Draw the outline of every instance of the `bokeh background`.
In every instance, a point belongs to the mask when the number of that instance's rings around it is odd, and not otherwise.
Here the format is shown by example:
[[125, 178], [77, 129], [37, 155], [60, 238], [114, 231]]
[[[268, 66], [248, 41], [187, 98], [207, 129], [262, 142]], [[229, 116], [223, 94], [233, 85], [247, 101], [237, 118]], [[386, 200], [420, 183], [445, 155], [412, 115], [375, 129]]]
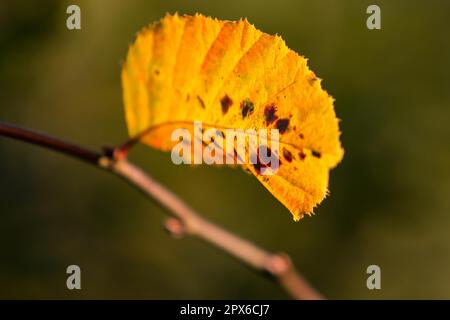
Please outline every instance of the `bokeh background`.
[[[120, 68], [128, 46], [140, 28], [170, 12], [193, 14], [197, 12], [223, 19], [246, 17], [261, 30], [282, 35], [290, 47], [309, 58], [309, 65], [323, 80], [324, 87], [335, 97], [337, 115], [341, 118], [342, 140], [346, 152], [344, 160], [331, 174], [331, 194], [316, 211], [316, 216], [294, 223], [288, 211], [251, 176], [238, 169], [231, 168], [174, 166], [167, 154], [138, 145], [130, 157], [210, 219], [271, 250], [288, 252], [302, 273], [327, 297], [343, 299], [450, 298], [450, 58], [449, 23], [450, 1], [286, 1], [229, 0], [225, 1], [102, 1], [91, 1], [0, 1], [0, 119], [43, 131], [94, 147], [121, 143], [127, 138], [122, 108]], [[0, 298], [122, 298], [177, 299], [254, 298], [281, 299], [287, 297], [277, 285], [245, 268], [236, 261], [196, 239], [174, 240], [162, 231], [163, 211], [158, 207], [115, 177], [67, 157], [15, 141], [0, 138]], [[65, 269], [72, 263], [82, 268], [82, 290], [67, 291]], [[371, 31], [366, 28], [366, 7], [378, 3], [382, 12], [382, 31]], [[70, 3], [81, 6], [82, 31], [66, 30], [66, 8]], [[369, 291], [366, 287], [366, 267], [372, 264], [380, 265], [382, 273], [382, 290]]]

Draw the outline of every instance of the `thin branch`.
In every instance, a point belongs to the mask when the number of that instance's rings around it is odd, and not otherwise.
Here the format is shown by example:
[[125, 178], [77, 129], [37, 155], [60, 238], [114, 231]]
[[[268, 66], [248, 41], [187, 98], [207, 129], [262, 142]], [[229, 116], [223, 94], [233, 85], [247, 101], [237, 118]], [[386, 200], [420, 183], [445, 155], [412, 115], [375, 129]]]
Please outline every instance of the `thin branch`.
[[99, 160], [103, 155], [103, 154], [75, 144], [48, 135], [43, 133], [37, 132], [14, 125], [0, 122], [0, 136], [4, 136], [23, 141], [40, 146], [41, 146], [66, 154], [90, 163], [93, 164], [97, 164]]
[[166, 220], [165, 227], [174, 237], [181, 237], [185, 235], [195, 236], [233, 256], [242, 263], [264, 274], [268, 274], [275, 280], [295, 299], [323, 299], [323, 296], [310, 286], [306, 280], [296, 271], [288, 255], [281, 253], [272, 253], [260, 248], [254, 244], [208, 221], [191, 208], [177, 196], [139, 168], [126, 160], [126, 155], [122, 149], [104, 148], [103, 152], [97, 152], [75, 144], [37, 132], [0, 122], [0, 136], [4, 136], [27, 142], [54, 150], [79, 159], [114, 173], [155, 201], [169, 213], [170, 217]]

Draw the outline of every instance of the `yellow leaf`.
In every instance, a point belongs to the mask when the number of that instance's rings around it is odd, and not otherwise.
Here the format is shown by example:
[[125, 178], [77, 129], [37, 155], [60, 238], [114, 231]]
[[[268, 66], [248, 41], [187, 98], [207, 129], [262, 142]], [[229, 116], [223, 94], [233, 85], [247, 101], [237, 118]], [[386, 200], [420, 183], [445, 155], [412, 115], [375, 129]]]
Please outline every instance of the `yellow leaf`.
[[177, 128], [185, 128], [193, 132], [193, 121], [202, 121], [204, 126], [223, 129], [279, 129], [280, 137], [279, 159], [280, 163], [278, 171], [272, 175], [262, 175], [257, 165], [246, 162], [242, 166], [255, 175], [266, 188], [292, 212], [295, 221], [312, 212], [314, 207], [323, 200], [327, 193], [329, 170], [339, 163], [344, 153], [339, 140], [340, 132], [331, 97], [321, 87], [321, 82], [307, 66], [306, 59], [288, 48], [281, 37], [269, 35], [258, 30], [246, 20], [232, 21], [223, 21], [200, 15], [190, 16], [169, 15], [139, 32], [135, 41], [130, 47], [122, 71], [122, 80], [126, 120], [130, 136], [138, 139], [152, 147], [167, 151], [175, 147], [170, 134]]

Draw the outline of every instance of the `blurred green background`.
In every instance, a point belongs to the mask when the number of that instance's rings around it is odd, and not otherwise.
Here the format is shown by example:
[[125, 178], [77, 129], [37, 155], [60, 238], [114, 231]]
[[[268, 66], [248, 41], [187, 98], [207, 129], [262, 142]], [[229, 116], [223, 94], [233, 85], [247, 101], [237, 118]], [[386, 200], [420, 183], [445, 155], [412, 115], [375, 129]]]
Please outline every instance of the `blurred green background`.
[[[336, 112], [341, 119], [342, 141], [346, 152], [344, 160], [331, 174], [330, 186], [331, 194], [316, 211], [316, 216], [294, 223], [288, 211], [251, 176], [238, 169], [227, 168], [174, 166], [169, 155], [140, 145], [131, 154], [131, 158], [210, 219], [271, 250], [288, 252], [302, 273], [329, 298], [386, 299], [399, 298], [450, 298], [450, 125], [450, 58], [449, 23], [450, 1], [261, 1], [251, 0], [203, 1], [96, 1], [63, 2], [37, 1], [0, 1], [0, 119], [43, 131], [94, 147], [120, 143], [127, 139], [121, 100], [120, 67], [130, 43], [140, 28], [170, 12], [193, 14], [197, 12], [223, 19], [246, 17], [261, 30], [282, 35], [289, 47], [309, 58], [309, 66], [323, 79], [323, 85], [336, 99]], [[196, 239], [174, 240], [162, 231], [163, 211], [115, 177], [67, 157], [15, 141], [0, 138], [0, 298], [176, 298], [259, 298], [276, 299], [287, 297], [277, 285], [245, 268], [236, 261]], [[72, 263], [82, 268], [82, 290], [67, 291], [65, 269]], [[69, 31], [66, 27], [66, 8], [70, 3], [81, 6], [82, 31]], [[382, 290], [369, 291], [366, 287], [366, 267], [372, 264], [380, 265], [382, 273]], [[382, 30], [366, 29], [366, 7], [378, 3], [382, 13]]]

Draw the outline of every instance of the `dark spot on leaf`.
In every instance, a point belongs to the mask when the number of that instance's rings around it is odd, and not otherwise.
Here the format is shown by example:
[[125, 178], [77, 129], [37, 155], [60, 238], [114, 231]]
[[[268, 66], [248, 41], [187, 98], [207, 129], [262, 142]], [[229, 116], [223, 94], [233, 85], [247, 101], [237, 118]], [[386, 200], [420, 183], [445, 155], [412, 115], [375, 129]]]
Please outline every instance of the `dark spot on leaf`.
[[253, 164], [253, 166], [255, 170], [258, 174], [261, 174], [261, 170], [262, 168], [266, 168], [267, 166], [267, 165], [260, 162], [258, 157], [258, 160], [256, 164]]
[[283, 157], [289, 162], [293, 161], [292, 160], [292, 153], [288, 150], [284, 148], [283, 149]]
[[304, 137], [303, 133], [300, 133], [299, 136], [301, 139], [304, 139]]
[[313, 72], [312, 76], [308, 79], [308, 81], [311, 86], [314, 85], [314, 84], [317, 80], [317, 78], [315, 74]]
[[199, 101], [200, 105], [203, 109], [205, 109], [205, 105], [203, 99], [199, 96], [197, 94], [197, 100]]
[[270, 124], [278, 118], [276, 114], [276, 111], [274, 103], [265, 107], [264, 112], [265, 120], [267, 124]]
[[231, 99], [228, 95], [225, 95], [221, 100], [221, 105], [223, 114], [227, 113], [227, 112], [229, 108], [232, 104], [233, 103]]
[[298, 155], [301, 160], [304, 160], [306, 158], [306, 154], [302, 151], [300, 151]]
[[254, 106], [253, 102], [251, 102], [248, 98], [241, 103], [242, 113], [242, 117], [244, 118], [251, 114], [254, 110]]
[[236, 163], [237, 163], [238, 155], [235, 147], [233, 147], [233, 150], [229, 152], [227, 150], [227, 155], [232, 156], [233, 158], [233, 162]]
[[321, 153], [319, 151], [313, 150], [312, 151], [312, 156], [316, 157], [317, 158], [321, 158]]
[[154, 71], [155, 75], [159, 75], [160, 74], [160, 70], [159, 69], [155, 69]]
[[[258, 174], [261, 174], [261, 170], [262, 168], [266, 168], [268, 165], [261, 162], [260, 159], [260, 150], [262, 147], [261, 145], [260, 148], [257, 149], [256, 160], [257, 163], [253, 164], [253, 166], [255, 170]], [[267, 154], [269, 157], [271, 153], [271, 149], [269, 147], [267, 150]]]
[[277, 129], [279, 130], [280, 134], [283, 134], [287, 129], [289, 125], [289, 119], [285, 118], [277, 120], [276, 125]]
[[[261, 174], [261, 169], [269, 167], [269, 164], [264, 164], [260, 159], [260, 149], [264, 147], [262, 146], [261, 145], [259, 149], [257, 149], [257, 155], [256, 160], [257, 158], [257, 163], [252, 165], [258, 174]], [[267, 149], [267, 156], [271, 158], [272, 152], [271, 150], [268, 146]], [[282, 162], [278, 159], [278, 165], [281, 166]]]

